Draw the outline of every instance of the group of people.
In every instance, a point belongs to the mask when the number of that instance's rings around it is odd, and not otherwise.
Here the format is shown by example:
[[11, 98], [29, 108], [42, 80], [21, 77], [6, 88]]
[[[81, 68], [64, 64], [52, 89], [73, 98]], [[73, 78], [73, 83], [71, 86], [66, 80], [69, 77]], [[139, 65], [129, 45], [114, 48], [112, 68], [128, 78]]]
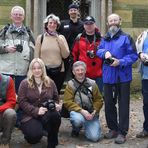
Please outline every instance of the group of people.
[[[0, 146], [8, 148], [11, 138], [11, 134], [17, 120], [19, 118], [21, 129], [27, 142], [33, 144], [38, 143], [43, 136], [45, 130], [47, 133], [47, 148], [55, 148], [58, 144], [58, 134], [61, 121], [61, 111], [64, 106], [68, 110], [70, 121], [72, 125], [72, 129], [71, 136], [78, 137], [82, 128], [84, 128], [84, 132], [87, 139], [96, 142], [102, 137], [102, 132], [99, 120], [99, 113], [104, 101], [105, 109], [105, 116], [109, 132], [104, 134], [104, 138], [110, 139], [115, 137], [115, 143], [120, 144], [125, 143], [129, 125], [130, 86], [132, 79], [132, 64], [136, 62], [139, 56], [141, 62], [140, 67], [142, 81], [143, 109], [145, 118], [142, 132], [137, 134], [137, 138], [148, 137], [148, 91], [147, 87], [148, 79], [148, 31], [144, 31], [138, 38], [136, 42], [136, 47], [132, 38], [121, 30], [121, 17], [117, 14], [112, 14], [108, 16], [107, 21], [108, 31], [103, 38], [95, 23], [95, 19], [91, 16], [87, 16], [82, 22], [79, 17], [79, 7], [75, 4], [71, 4], [68, 8], [69, 20], [60, 21], [59, 17], [53, 14], [48, 15], [43, 22], [44, 26], [44, 33], [38, 36], [35, 41], [31, 30], [23, 24], [25, 16], [25, 12], [23, 8], [19, 6], [13, 6], [10, 17], [13, 23], [5, 26], [0, 33], [0, 129], [2, 133], [0, 140]], [[63, 98], [63, 105], [61, 104], [59, 94], [65, 79], [68, 79]], [[16, 116], [15, 108], [16, 102], [18, 101], [19, 111]], [[116, 107], [118, 101], [118, 111]]]

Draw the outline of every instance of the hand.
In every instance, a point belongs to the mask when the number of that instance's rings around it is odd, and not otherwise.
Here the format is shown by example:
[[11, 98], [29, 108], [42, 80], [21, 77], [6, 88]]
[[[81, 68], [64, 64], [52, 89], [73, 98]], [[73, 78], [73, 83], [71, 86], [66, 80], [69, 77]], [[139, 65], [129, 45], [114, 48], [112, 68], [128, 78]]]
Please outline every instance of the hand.
[[112, 57], [111, 53], [108, 51], [105, 53], [105, 59]]
[[43, 107], [40, 107], [38, 113], [38, 115], [43, 115], [48, 111], [47, 108]]
[[87, 120], [92, 120], [93, 119], [93, 115], [91, 114], [86, 110], [82, 109], [81, 112], [81, 113], [86, 119]]
[[63, 105], [55, 103], [56, 107], [56, 110], [59, 111], [61, 110], [62, 106]]
[[144, 53], [141, 52], [140, 54], [140, 58], [142, 62], [144, 62], [146, 58]]
[[16, 52], [16, 47], [14, 46], [6, 46], [5, 49], [7, 52], [12, 53]]
[[113, 57], [114, 61], [110, 66], [116, 67], [117, 66], [121, 63], [120, 62], [118, 59], [114, 58]]
[[57, 35], [57, 40], [58, 44], [63, 44], [63, 38], [59, 35]]
[[96, 113], [96, 110], [95, 110], [90, 114], [94, 117]]

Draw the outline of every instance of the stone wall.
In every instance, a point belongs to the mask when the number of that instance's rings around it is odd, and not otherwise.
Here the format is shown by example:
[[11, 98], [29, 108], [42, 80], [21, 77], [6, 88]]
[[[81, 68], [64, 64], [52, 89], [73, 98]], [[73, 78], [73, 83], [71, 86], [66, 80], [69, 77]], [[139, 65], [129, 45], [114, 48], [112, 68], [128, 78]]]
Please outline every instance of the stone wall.
[[26, 1], [24, 0], [0, 0], [0, 28], [2, 28], [5, 24], [10, 23], [11, 19], [10, 21], [10, 12], [12, 7], [16, 5], [19, 5], [23, 7], [24, 9], [25, 7], [25, 5]]
[[124, 30], [132, 35], [135, 40], [139, 34], [144, 30], [145, 30], [147, 26], [148, 29], [148, 17], [147, 19], [148, 13], [148, 0], [113, 0], [113, 11], [114, 13], [118, 13], [122, 18], [122, 26], [123, 30]]

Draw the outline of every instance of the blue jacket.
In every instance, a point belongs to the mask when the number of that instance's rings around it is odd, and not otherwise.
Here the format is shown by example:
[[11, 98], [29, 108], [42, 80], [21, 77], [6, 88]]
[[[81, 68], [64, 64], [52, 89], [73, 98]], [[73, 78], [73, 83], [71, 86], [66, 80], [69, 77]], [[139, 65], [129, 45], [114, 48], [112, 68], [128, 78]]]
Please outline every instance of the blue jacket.
[[100, 44], [100, 46], [98, 46], [97, 56], [98, 56], [104, 60], [105, 54], [108, 50], [110, 52], [112, 56], [118, 59], [120, 63], [119, 66], [115, 67], [103, 63], [103, 81], [104, 83], [113, 84], [118, 83], [127, 82], [132, 80], [132, 65], [138, 58], [137, 51], [136, 53], [136, 48], [134, 42], [131, 37], [127, 34], [125, 34], [121, 29], [111, 38], [108, 32], [105, 37], [102, 40]]

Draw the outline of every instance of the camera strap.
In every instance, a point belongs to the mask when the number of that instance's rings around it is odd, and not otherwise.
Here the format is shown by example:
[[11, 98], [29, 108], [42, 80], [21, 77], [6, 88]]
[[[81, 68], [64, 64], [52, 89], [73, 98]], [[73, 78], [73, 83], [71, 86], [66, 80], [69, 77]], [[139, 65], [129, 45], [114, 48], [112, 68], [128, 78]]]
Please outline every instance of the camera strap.
[[91, 99], [88, 95], [88, 98], [91, 104], [93, 105], [93, 100], [92, 102], [93, 96], [93, 95], [92, 91], [83, 83], [87, 81], [87, 79], [85, 78], [82, 83], [78, 81], [78, 80], [74, 78], [73, 80], [72, 80], [74, 84], [76, 83], [80, 84], [79, 85], [76, 89], [74, 93], [74, 97], [78, 91], [80, 99], [82, 107], [83, 108], [84, 107], [82, 99], [82, 95], [80, 94], [82, 93], [81, 88], [82, 86], [85, 87], [86, 90], [91, 94], [92, 98]]

